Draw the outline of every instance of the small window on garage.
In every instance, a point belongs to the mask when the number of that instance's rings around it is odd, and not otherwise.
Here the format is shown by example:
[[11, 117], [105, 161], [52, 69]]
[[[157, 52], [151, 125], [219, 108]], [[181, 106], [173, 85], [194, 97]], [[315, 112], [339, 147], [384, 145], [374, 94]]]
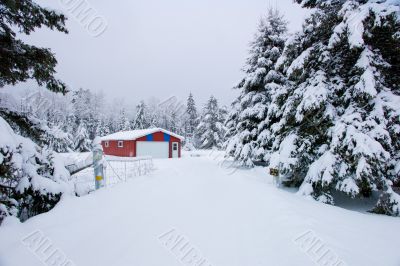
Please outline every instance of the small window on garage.
[[173, 143], [173, 151], [177, 151], [178, 149], [178, 143]]
[[105, 141], [104, 144], [104, 146], [108, 148], [109, 146], [109, 141]]
[[118, 148], [123, 148], [124, 142], [122, 141], [118, 141]]

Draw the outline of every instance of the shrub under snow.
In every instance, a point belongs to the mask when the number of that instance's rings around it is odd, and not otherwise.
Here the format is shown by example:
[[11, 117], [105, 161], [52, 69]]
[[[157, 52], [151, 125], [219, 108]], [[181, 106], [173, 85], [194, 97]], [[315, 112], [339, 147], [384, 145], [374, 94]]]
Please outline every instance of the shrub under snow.
[[15, 216], [23, 220], [33, 216], [50, 210], [59, 200], [63, 193], [73, 194], [73, 185], [69, 181], [70, 177], [69, 173], [65, 168], [62, 159], [58, 158], [58, 154], [45, 149], [42, 149], [30, 140], [20, 136], [15, 133], [4, 119], [0, 117], [0, 218], [0, 223], [7, 216]]

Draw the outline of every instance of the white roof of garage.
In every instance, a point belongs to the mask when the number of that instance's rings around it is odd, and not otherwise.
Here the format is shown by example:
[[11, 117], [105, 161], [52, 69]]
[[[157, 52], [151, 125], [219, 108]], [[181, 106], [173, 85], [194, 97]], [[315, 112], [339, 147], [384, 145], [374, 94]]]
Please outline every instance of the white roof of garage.
[[181, 136], [161, 128], [152, 128], [150, 129], [135, 130], [129, 131], [123, 131], [112, 134], [101, 138], [102, 141], [117, 140], [133, 140], [152, 134], [156, 132], [160, 132], [160, 131], [169, 135], [177, 138], [181, 140], [185, 138]]

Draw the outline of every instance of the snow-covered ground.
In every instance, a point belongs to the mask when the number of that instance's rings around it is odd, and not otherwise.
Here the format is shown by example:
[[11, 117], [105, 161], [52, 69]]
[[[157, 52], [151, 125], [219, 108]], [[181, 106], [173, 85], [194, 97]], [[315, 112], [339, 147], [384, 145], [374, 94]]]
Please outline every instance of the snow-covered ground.
[[[311, 201], [290, 192], [275, 188], [272, 184], [272, 179], [263, 168], [233, 171], [220, 165], [222, 157], [217, 154], [198, 153], [199, 156], [186, 156], [181, 159], [154, 161], [156, 169], [149, 175], [131, 179], [127, 182], [112, 186], [80, 198], [66, 197], [50, 212], [35, 217], [22, 224], [8, 218], [0, 229], [0, 266], [29, 265], [50, 265], [51, 259], [47, 260], [55, 250], [70, 262], [69, 266], [106, 265], [169, 266], [186, 265], [209, 266], [307, 265], [335, 265], [371, 265], [400, 266], [400, 219], [348, 210]], [[328, 260], [332, 264], [322, 264]]]

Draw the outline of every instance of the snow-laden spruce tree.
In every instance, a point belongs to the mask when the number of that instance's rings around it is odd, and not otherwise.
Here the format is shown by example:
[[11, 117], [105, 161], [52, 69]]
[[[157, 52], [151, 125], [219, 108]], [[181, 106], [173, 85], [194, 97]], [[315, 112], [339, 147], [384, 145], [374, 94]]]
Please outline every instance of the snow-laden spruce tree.
[[184, 118], [185, 133], [186, 145], [191, 147], [195, 147], [199, 144], [195, 136], [195, 131], [199, 124], [199, 119], [196, 104], [193, 96], [192, 93], [190, 93], [187, 100], [186, 110]]
[[176, 133], [184, 136], [185, 130], [185, 125], [184, 121], [185, 111], [185, 105], [180, 102], [175, 96], [173, 96], [161, 102], [157, 101], [153, 109], [149, 114], [149, 117], [152, 122], [151, 124], [165, 129]]
[[[47, 138], [44, 134], [42, 123], [27, 113], [11, 111], [2, 105], [0, 111], [0, 224], [5, 216], [16, 216], [23, 220], [40, 213], [50, 210], [58, 201], [62, 193], [72, 190], [68, 183], [69, 174], [66, 170], [62, 161], [56, 158], [56, 154], [35, 144], [32, 140], [38, 143], [46, 142]], [[50, 49], [30, 45], [17, 38], [22, 35], [29, 36], [38, 28], [47, 27], [52, 30], [68, 33], [65, 27], [66, 17], [58, 12], [44, 8], [30, 0], [24, 1], [0, 1], [0, 8], [0, 89], [6, 85], [14, 85], [34, 78], [39, 86], [45, 86], [49, 91], [67, 93], [67, 85], [55, 78], [57, 61], [54, 55]], [[61, 136], [48, 131], [51, 137], [59, 138]], [[48, 119], [55, 120], [55, 117], [49, 113]], [[13, 125], [17, 133], [9, 126]]]
[[106, 120], [105, 122], [105, 118], [101, 118], [99, 124], [97, 127], [96, 132], [96, 136], [106, 136], [110, 134], [111, 133], [110, 128], [107, 122]]
[[91, 151], [91, 140], [90, 140], [88, 131], [87, 131], [85, 123], [82, 120], [79, 124], [78, 128], [76, 129], [76, 133], [74, 137], [74, 147], [75, 151], [80, 152], [87, 152]]
[[54, 126], [50, 127], [44, 126], [45, 130], [44, 129], [44, 133], [42, 136], [43, 142], [47, 147], [56, 152], [71, 152], [73, 149], [73, 142], [72, 137], [69, 133], [64, 131], [60, 126]]
[[136, 111], [136, 117], [135, 117], [133, 125], [133, 129], [145, 129], [150, 127], [150, 124], [148, 120], [147, 113], [147, 107], [144, 101], [141, 101], [139, 105], [137, 106]]
[[[94, 95], [88, 89], [84, 89], [80, 88], [79, 90], [73, 92], [72, 101], [75, 119], [75, 128], [80, 125], [82, 121], [85, 123], [85, 127], [88, 133], [89, 139], [94, 139], [96, 133], [98, 122], [96, 118], [99, 114], [95, 108], [97, 105]], [[99, 109], [101, 108], [96, 108]]]
[[131, 125], [128, 118], [126, 113], [125, 108], [123, 108], [120, 113], [119, 119], [118, 124], [119, 122], [119, 130], [117, 131], [129, 131], [131, 129]]
[[287, 30], [287, 23], [277, 9], [270, 8], [265, 17], [260, 20], [254, 39], [250, 44], [250, 54], [247, 60], [244, 70], [246, 75], [236, 88], [240, 90], [240, 95], [234, 102], [226, 124], [227, 128], [227, 137], [226, 150], [228, 155], [232, 156], [240, 163], [247, 166], [253, 166], [253, 162], [263, 160], [263, 156], [269, 143], [266, 138], [272, 135], [268, 133], [269, 129], [269, 119], [273, 119], [272, 115], [267, 119], [267, 111], [272, 112], [277, 111], [271, 108], [271, 103], [284, 88], [282, 86], [285, 80], [284, 76], [275, 69], [276, 62], [281, 55], [285, 45]]
[[220, 109], [217, 99], [215, 97], [211, 96], [204, 108], [201, 115], [200, 122], [197, 128], [195, 133], [199, 141], [199, 148], [204, 149], [211, 149], [215, 148], [220, 149], [223, 147], [224, 137], [226, 130], [224, 123], [225, 120], [224, 111]]
[[316, 199], [323, 202], [333, 204], [335, 191], [343, 192], [351, 197], [370, 196], [373, 191], [381, 191], [381, 196], [374, 211], [391, 215], [400, 215], [400, 196], [392, 191], [392, 182], [398, 182], [400, 166], [400, 85], [399, 81], [400, 53], [400, 30], [399, 15], [400, 9], [398, 1], [349, 1], [296, 0], [305, 7], [314, 8], [312, 16], [305, 21], [302, 31], [288, 41], [283, 55], [278, 61], [278, 68], [286, 73], [292, 86], [287, 88], [284, 99], [277, 107], [282, 113], [281, 119], [270, 126], [275, 129], [276, 139], [272, 146], [273, 153], [265, 156], [271, 167], [280, 167], [288, 184], [301, 185], [299, 193]]

